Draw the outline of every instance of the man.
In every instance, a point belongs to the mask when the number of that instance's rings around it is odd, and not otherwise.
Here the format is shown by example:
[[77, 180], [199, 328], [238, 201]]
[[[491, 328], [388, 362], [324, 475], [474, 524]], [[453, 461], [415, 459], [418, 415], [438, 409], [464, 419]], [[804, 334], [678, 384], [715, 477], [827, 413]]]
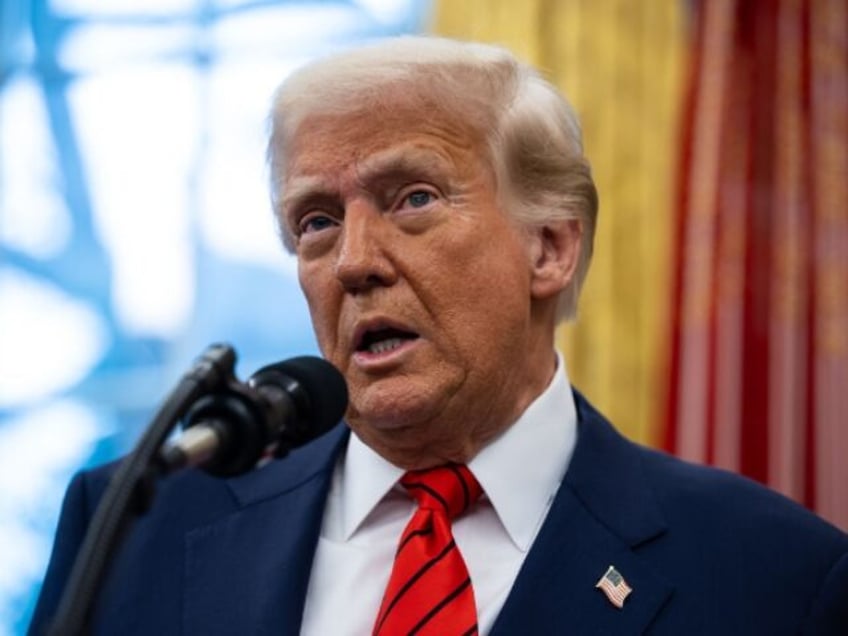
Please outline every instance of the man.
[[[165, 482], [153, 511], [137, 525], [115, 562], [93, 617], [98, 633], [513, 634], [840, 634], [848, 631], [848, 537], [784, 498], [733, 475], [689, 465], [623, 440], [579, 394], [569, 389], [564, 361], [554, 352], [555, 325], [573, 315], [591, 255], [597, 200], [574, 113], [552, 87], [500, 48], [406, 37], [312, 64], [288, 79], [276, 96], [269, 150], [274, 204], [285, 243], [298, 257], [300, 278], [322, 353], [345, 374], [351, 396], [346, 423], [285, 459], [226, 482], [191, 471]], [[77, 476], [69, 491], [33, 630], [47, 623], [106, 475], [103, 470]]]

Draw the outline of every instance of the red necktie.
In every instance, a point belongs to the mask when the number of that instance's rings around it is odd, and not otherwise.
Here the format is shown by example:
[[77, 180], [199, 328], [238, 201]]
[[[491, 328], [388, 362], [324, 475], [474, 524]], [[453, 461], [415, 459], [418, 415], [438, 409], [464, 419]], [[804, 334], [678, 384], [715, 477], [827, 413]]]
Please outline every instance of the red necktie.
[[477, 633], [477, 618], [474, 594], [467, 568], [452, 536], [450, 520], [464, 512], [481, 495], [481, 488], [469, 469], [460, 465], [449, 465], [428, 470], [407, 472], [400, 481], [420, 505], [401, 536], [392, 571], [373, 632], [374, 636], [424, 635], [469, 635]]

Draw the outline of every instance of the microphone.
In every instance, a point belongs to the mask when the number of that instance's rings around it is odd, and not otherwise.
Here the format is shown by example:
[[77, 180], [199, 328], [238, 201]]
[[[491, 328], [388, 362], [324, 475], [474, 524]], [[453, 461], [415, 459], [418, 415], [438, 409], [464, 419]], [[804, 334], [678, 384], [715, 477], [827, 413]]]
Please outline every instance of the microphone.
[[184, 419], [183, 434], [164, 448], [159, 459], [166, 473], [185, 467], [196, 466], [216, 476], [227, 477], [238, 475], [253, 469], [264, 458], [285, 456], [291, 449], [304, 444], [326, 432], [340, 421], [347, 407], [348, 393], [344, 378], [334, 366], [320, 357], [302, 356], [263, 367], [244, 383], [233, 381], [219, 391], [203, 396], [192, 405]]

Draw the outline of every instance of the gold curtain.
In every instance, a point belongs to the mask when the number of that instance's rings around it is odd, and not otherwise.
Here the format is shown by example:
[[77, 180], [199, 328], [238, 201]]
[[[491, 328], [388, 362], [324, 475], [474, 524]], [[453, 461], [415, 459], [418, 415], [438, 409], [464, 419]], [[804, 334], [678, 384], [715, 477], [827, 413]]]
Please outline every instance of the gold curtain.
[[564, 91], [581, 116], [586, 152], [591, 162], [601, 201], [593, 262], [581, 300], [578, 322], [562, 327], [557, 340], [564, 351], [572, 381], [630, 438], [657, 446], [661, 442], [668, 356], [669, 272], [678, 143], [678, 119], [688, 38], [685, 5], [678, 0], [442, 0], [436, 6], [434, 30], [444, 36], [502, 44], [536, 67]]

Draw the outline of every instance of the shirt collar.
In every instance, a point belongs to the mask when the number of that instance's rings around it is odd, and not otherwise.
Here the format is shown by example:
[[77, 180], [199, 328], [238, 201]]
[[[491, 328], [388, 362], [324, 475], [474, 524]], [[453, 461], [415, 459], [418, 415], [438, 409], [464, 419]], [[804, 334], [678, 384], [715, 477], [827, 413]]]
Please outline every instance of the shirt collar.
[[347, 541], [370, 513], [397, 482], [405, 471], [389, 462], [366, 445], [365, 445], [354, 432], [350, 437], [345, 456], [341, 477], [341, 528], [343, 540]]
[[[519, 549], [527, 552], [543, 520], [566, 471], [576, 440], [576, 411], [564, 360], [557, 351], [558, 368], [546, 390], [536, 398], [514, 424], [481, 450], [468, 466], [478, 480], [510, 537]], [[341, 472], [341, 529], [344, 540], [348, 540], [369, 514], [393, 487], [405, 471], [387, 461], [367, 446], [355, 434], [350, 437]]]
[[564, 476], [576, 442], [576, 410], [564, 360], [557, 352], [558, 367], [549, 385], [524, 412], [517, 421], [500, 436], [481, 450], [468, 466], [482, 486], [511, 539], [520, 550], [527, 552], [543, 521]]

